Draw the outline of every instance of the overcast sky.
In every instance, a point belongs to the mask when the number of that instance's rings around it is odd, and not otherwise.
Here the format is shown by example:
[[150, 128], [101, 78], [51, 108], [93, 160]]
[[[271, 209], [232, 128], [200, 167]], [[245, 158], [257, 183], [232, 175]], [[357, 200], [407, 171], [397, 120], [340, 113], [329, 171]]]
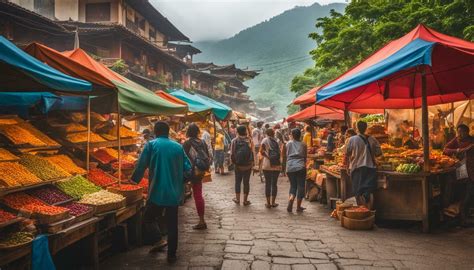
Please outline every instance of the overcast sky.
[[232, 36], [240, 31], [270, 18], [296, 6], [307, 6], [317, 2], [324, 5], [325, 4], [336, 2], [347, 2], [344, 0], [241, 0], [150, 0], [159, 11], [165, 16], [193, 41], [212, 40], [224, 39]]

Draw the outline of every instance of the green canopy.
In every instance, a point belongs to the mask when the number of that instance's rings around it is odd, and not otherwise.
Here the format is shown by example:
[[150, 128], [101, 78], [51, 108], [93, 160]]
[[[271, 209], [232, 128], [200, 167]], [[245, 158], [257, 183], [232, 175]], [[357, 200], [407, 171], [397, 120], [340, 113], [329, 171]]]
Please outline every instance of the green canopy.
[[203, 95], [198, 94], [194, 94], [203, 100], [212, 104], [212, 107], [215, 114], [220, 120], [223, 120], [230, 116], [231, 111], [232, 113], [232, 108], [222, 103]]

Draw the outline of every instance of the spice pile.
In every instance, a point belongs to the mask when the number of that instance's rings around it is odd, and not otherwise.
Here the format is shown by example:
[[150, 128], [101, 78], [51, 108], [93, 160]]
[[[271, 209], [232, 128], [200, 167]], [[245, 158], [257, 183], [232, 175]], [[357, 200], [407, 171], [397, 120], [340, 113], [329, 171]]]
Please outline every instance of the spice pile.
[[120, 185], [116, 185], [112, 186], [114, 189], [122, 191], [132, 191], [137, 190], [142, 188], [142, 187], [138, 185], [128, 184], [122, 184]]
[[74, 175], [75, 174], [85, 174], [86, 170], [76, 165], [68, 156], [64, 155], [56, 155], [52, 156], [44, 157], [44, 159], [60, 167], [67, 172]]
[[101, 188], [88, 181], [88, 180], [81, 176], [76, 176], [72, 178], [64, 181], [57, 182], [56, 184], [62, 191], [76, 199], [81, 199], [84, 195], [96, 192], [100, 190], [101, 190]]
[[5, 235], [5, 236], [0, 238], [0, 248], [6, 248], [20, 245], [25, 244], [32, 241], [34, 238], [33, 234], [32, 234], [28, 232], [16, 232]]
[[23, 166], [17, 163], [11, 162], [0, 162], [0, 187], [15, 187], [23, 185], [30, 185], [42, 182], [40, 178], [39, 178], [28, 170]]
[[19, 160], [19, 158], [11, 153], [7, 150], [2, 148], [0, 148], [0, 161], [15, 161]]
[[11, 213], [8, 212], [1, 209], [0, 210], [0, 223], [4, 223], [14, 219], [17, 217]]
[[[65, 139], [72, 143], [82, 143], [86, 142], [88, 137], [87, 132], [86, 130], [86, 132], [82, 132], [67, 134]], [[102, 137], [95, 133], [91, 132], [90, 136], [90, 140], [92, 143], [103, 142], [105, 141]]]
[[81, 203], [92, 205], [103, 205], [113, 203], [117, 203], [125, 199], [122, 195], [103, 190], [102, 190], [95, 193], [84, 195], [84, 197], [78, 202]]
[[28, 194], [37, 198], [48, 204], [52, 205], [71, 200], [73, 198], [72, 197], [62, 192], [58, 189], [54, 187], [45, 187], [37, 189], [28, 191]]
[[87, 131], [87, 127], [84, 126], [78, 123], [72, 122], [73, 123], [69, 123], [66, 125], [61, 127], [60, 130], [65, 133], [82, 132]]
[[28, 145], [37, 147], [46, 146], [47, 144], [36, 137], [33, 134], [17, 125], [0, 125], [0, 133], [2, 134], [15, 145]]
[[[121, 163], [121, 168], [124, 169], [133, 169], [136, 163], [125, 160], [122, 160]], [[117, 161], [111, 164], [113, 169], [117, 170], [119, 166], [119, 162]]]
[[111, 162], [116, 160], [117, 158], [111, 155], [106, 149], [107, 148], [102, 148], [97, 150], [92, 153], [92, 156], [100, 162], [104, 164], [108, 164]]
[[[137, 133], [125, 127], [121, 126], [120, 129], [120, 134], [121, 138], [131, 138], [139, 136]], [[117, 138], [117, 128], [115, 127], [108, 132], [109, 136], [110, 135], [116, 138]]]
[[110, 185], [117, 182], [117, 179], [115, 179], [108, 175], [103, 171], [102, 170], [97, 168], [92, 168], [94, 169], [90, 169], [88, 176], [89, 181], [90, 181], [98, 186], [103, 187]]
[[56, 215], [64, 213], [68, 211], [68, 209], [62, 207], [54, 206], [50, 206], [46, 204], [40, 200], [24, 193], [18, 192], [20, 193], [16, 193], [7, 195], [2, 199], [3, 203], [9, 207], [18, 211], [25, 211], [31, 213], [36, 213], [44, 215]]
[[21, 156], [20, 163], [24, 166], [30, 171], [40, 178], [45, 181], [57, 179], [72, 176], [61, 168], [41, 158], [41, 157], [29, 154], [25, 154]]
[[88, 213], [93, 210], [93, 208], [89, 206], [82, 204], [73, 202], [62, 206], [69, 209], [70, 210], [70, 214], [77, 217], [82, 215]]
[[34, 127], [34, 126], [27, 122], [23, 122], [19, 124], [20, 127], [25, 130], [32, 134], [35, 137], [40, 140], [48, 146], [53, 147], [58, 147], [60, 146], [57, 142], [53, 140], [45, 134]]

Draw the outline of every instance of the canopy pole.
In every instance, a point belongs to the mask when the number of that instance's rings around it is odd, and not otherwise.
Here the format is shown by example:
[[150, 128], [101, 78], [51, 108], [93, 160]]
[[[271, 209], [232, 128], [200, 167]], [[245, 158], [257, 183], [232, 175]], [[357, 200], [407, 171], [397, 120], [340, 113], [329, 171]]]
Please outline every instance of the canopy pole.
[[428, 111], [426, 81], [426, 76], [424, 68], [421, 72], [421, 82], [422, 90], [421, 88], [422, 108], [422, 131], [423, 147], [424, 169], [425, 172], [429, 172], [430, 170], [429, 155], [429, 138], [428, 115]]
[[413, 118], [413, 128], [412, 133], [413, 139], [415, 139], [415, 135], [416, 123], [416, 110], [414, 107], [413, 111], [413, 115], [414, 113]]
[[350, 119], [349, 112], [346, 108], [344, 111], [344, 119], [346, 126], [348, 126], [349, 128], [350, 124]]
[[117, 100], [117, 131], [118, 149], [118, 179], [119, 177], [118, 183], [120, 188], [122, 177], [121, 173], [122, 174], [121, 170], [122, 164], [121, 145], [121, 136], [120, 131], [121, 123], [120, 104]]
[[86, 156], [86, 167], [87, 173], [89, 176], [90, 166], [90, 148], [91, 130], [91, 100], [90, 96], [88, 96], [87, 109], [87, 137]]
[[214, 114], [211, 114], [213, 121], [214, 133], [213, 131], [214, 135], [213, 133], [214, 138], [214, 142], [213, 149], [215, 153], [215, 149], [217, 134], [216, 123], [216, 119], [214, 118], [216, 118]]

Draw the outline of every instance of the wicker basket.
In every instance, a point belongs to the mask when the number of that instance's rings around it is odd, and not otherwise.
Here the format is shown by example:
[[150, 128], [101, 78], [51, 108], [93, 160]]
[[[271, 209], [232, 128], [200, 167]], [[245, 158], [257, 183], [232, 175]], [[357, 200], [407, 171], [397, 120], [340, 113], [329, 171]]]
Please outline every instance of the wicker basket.
[[351, 219], [362, 220], [367, 218], [375, 214], [375, 211], [371, 211], [369, 210], [361, 212], [362, 211], [358, 211], [351, 209], [345, 209], [344, 212], [346, 217], [350, 218]]
[[345, 228], [351, 230], [368, 230], [373, 229], [374, 222], [375, 220], [375, 216], [373, 215], [365, 219], [360, 220], [348, 218], [343, 214], [341, 218], [341, 225]]
[[111, 203], [99, 205], [94, 205], [86, 204], [94, 208], [94, 212], [96, 215], [99, 214], [111, 211], [125, 207], [126, 200], [124, 199], [118, 202]]
[[339, 211], [345, 211], [343, 210], [348, 209], [352, 207], [353, 207], [353, 205], [349, 203], [336, 203], [336, 210]]
[[139, 195], [143, 194], [143, 187], [137, 186], [139, 188], [135, 190], [121, 190], [116, 187], [112, 186], [108, 186], [110, 187], [107, 187], [107, 191], [114, 193], [119, 194], [125, 197], [135, 197]]
[[32, 217], [37, 220], [39, 224], [49, 224], [58, 222], [67, 218], [71, 215], [69, 215], [69, 210], [59, 214], [53, 215], [46, 215], [38, 213], [33, 213]]
[[95, 208], [92, 208], [92, 210], [81, 215], [77, 216], [75, 216], [75, 218], [72, 222], [72, 224], [78, 223], [93, 217], [95, 213]]

